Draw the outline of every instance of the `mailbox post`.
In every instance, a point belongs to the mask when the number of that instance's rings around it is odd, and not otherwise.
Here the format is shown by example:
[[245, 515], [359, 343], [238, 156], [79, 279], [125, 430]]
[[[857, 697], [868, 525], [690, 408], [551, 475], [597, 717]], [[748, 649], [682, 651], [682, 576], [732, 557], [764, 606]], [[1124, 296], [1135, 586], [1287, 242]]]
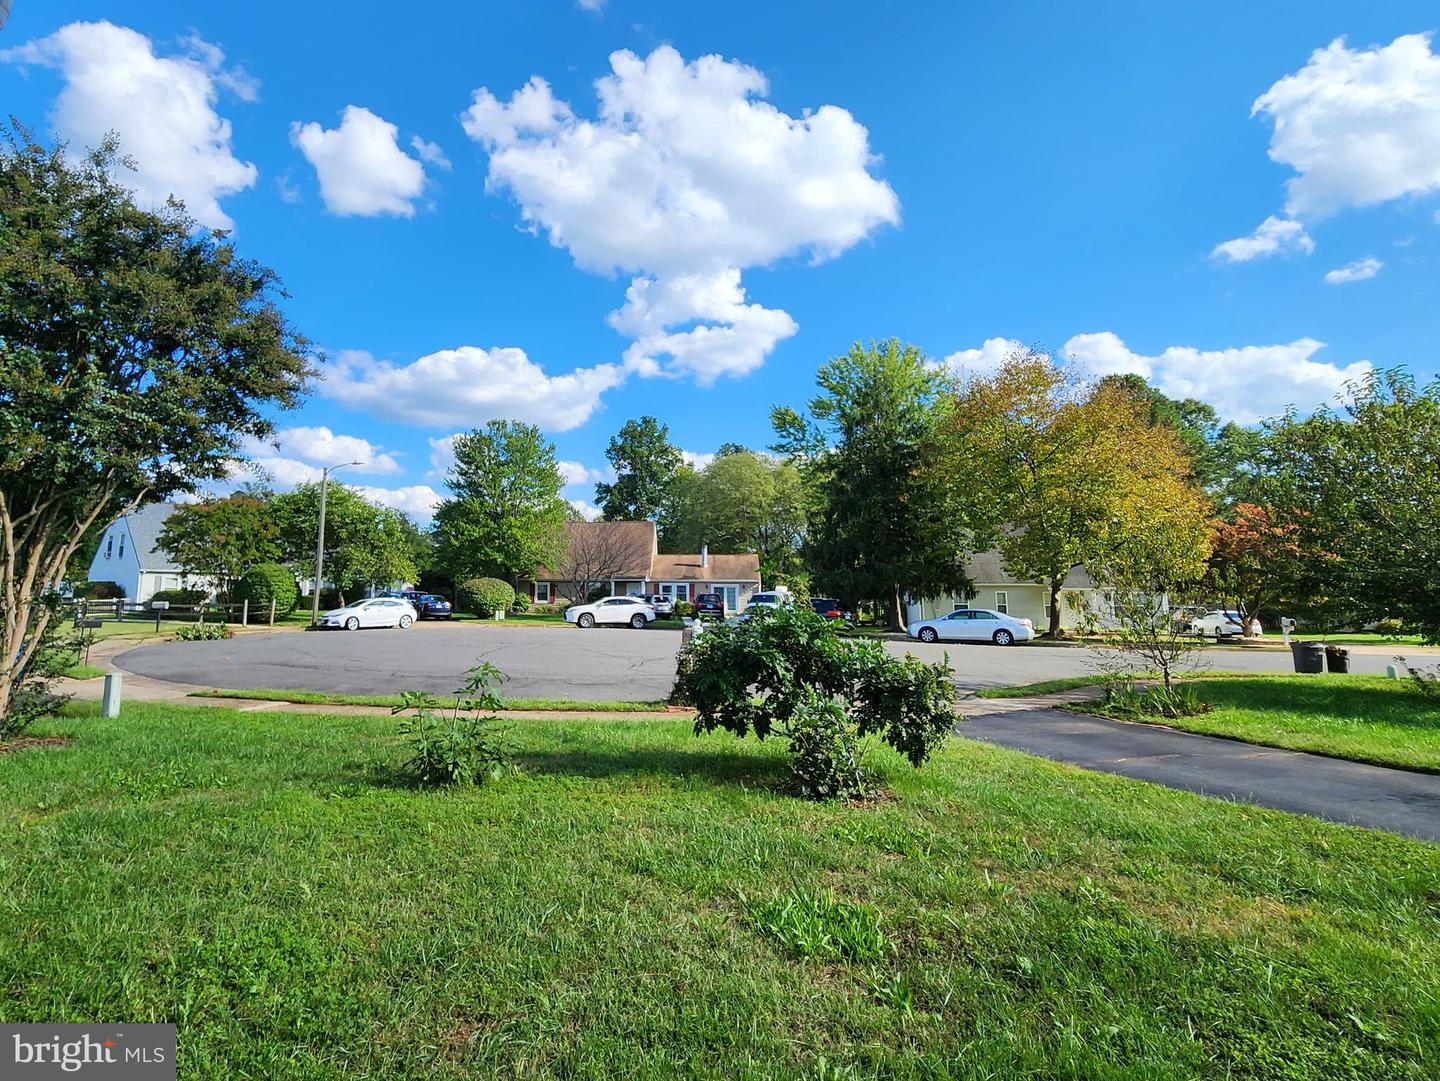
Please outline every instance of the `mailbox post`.
[[160, 628], [162, 614], [169, 609], [170, 605], [169, 601], [159, 601], [151, 600], [151, 607], [155, 614], [155, 629], [158, 635]]
[[88, 665], [90, 648], [95, 638], [94, 632], [102, 626], [102, 620], [95, 618], [84, 618], [78, 621], [78, 627], [84, 632], [83, 639], [85, 652], [84, 663]]

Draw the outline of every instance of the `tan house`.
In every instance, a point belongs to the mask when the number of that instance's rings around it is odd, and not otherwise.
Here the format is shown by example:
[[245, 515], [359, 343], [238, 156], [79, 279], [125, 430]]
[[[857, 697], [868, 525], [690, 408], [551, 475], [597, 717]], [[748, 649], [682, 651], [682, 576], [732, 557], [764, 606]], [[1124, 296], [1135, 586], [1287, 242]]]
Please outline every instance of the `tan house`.
[[[992, 550], [975, 554], [967, 563], [967, 575], [973, 584], [969, 597], [948, 595], [911, 602], [907, 607], [908, 620], [936, 618], [959, 608], [981, 608], [1002, 612], [1017, 618], [1029, 618], [1038, 630], [1047, 629], [1050, 619], [1050, 592], [1048, 584], [1019, 578], [1008, 572], [998, 551]], [[1077, 629], [1093, 618], [1104, 624], [1111, 611], [1108, 593], [1098, 588], [1083, 566], [1077, 564], [1067, 574], [1060, 593], [1061, 625], [1063, 629]]]
[[752, 595], [761, 589], [758, 553], [712, 554], [704, 546], [699, 554], [659, 554], [656, 525], [650, 521], [566, 522], [566, 551], [554, 568], [538, 567], [530, 580], [520, 582], [521, 592], [528, 590], [532, 603], [560, 605], [581, 602], [596, 587], [615, 595], [659, 594], [681, 601], [692, 601], [698, 593], [713, 592], [723, 595], [727, 611], [742, 612]]

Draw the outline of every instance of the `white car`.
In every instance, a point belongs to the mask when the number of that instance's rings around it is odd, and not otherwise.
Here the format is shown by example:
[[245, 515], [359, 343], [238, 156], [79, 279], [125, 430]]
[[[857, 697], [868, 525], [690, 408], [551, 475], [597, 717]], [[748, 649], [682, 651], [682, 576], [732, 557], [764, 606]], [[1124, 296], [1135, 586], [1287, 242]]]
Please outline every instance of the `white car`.
[[771, 591], [754, 593], [749, 599], [746, 606], [747, 610], [754, 608], [778, 608], [793, 604], [792, 597], [787, 592]]
[[564, 620], [581, 628], [589, 628], [599, 624], [627, 624], [636, 629], [642, 629], [657, 617], [654, 607], [639, 596], [609, 596], [588, 604], [572, 606], [565, 611]]
[[674, 598], [661, 594], [641, 594], [640, 598], [642, 602], [650, 604], [658, 616], [674, 616]]
[[1032, 622], [992, 610], [974, 609], [957, 609], [946, 616], [914, 622], [909, 626], [908, 635], [927, 643], [942, 641], [964, 641], [991, 642], [997, 645], [1007, 646], [1033, 639], [1035, 634]]
[[1220, 639], [1228, 637], [1239, 637], [1244, 635], [1244, 623], [1239, 612], [1231, 610], [1209, 610], [1192, 618], [1185, 628], [1188, 633], [1198, 636]]
[[318, 626], [351, 630], [372, 627], [397, 627], [408, 630], [418, 618], [418, 612], [409, 601], [403, 598], [377, 597], [363, 600], [323, 613]]

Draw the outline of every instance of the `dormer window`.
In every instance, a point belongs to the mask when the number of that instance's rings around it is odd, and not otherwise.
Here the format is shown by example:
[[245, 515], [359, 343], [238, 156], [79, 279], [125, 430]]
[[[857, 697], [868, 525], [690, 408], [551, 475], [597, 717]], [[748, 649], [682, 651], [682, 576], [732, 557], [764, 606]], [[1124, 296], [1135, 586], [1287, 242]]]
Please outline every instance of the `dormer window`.
[[118, 557], [123, 559], [125, 554], [125, 542], [123, 534], [119, 536], [118, 549]]
[[112, 558], [114, 542], [114, 535], [109, 535], [106, 540], [105, 559], [108, 560]]

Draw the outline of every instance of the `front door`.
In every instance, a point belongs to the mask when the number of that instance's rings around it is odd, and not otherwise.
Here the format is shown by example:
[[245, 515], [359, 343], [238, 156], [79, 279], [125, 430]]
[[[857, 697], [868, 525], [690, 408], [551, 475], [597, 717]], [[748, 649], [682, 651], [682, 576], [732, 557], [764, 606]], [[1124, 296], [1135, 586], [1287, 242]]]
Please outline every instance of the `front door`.
[[732, 613], [738, 610], [739, 604], [739, 587], [735, 585], [722, 585], [714, 587], [714, 591], [719, 593], [723, 596], [727, 613]]

